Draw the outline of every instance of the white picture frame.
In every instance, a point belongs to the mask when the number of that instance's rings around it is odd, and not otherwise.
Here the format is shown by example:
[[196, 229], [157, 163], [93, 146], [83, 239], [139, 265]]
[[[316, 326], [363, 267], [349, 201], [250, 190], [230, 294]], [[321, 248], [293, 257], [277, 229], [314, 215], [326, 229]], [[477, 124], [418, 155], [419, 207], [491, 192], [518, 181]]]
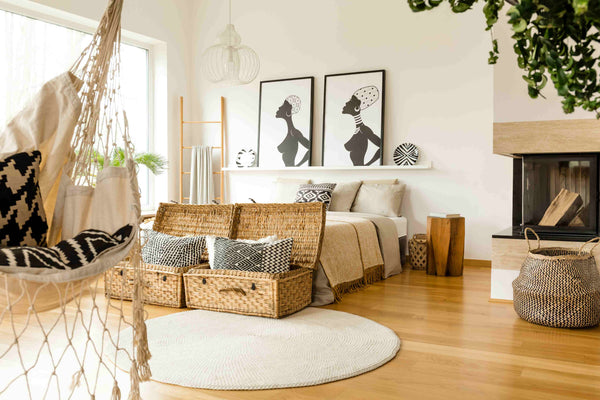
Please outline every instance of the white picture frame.
[[311, 166], [312, 146], [314, 77], [296, 78], [264, 81], [260, 81], [258, 144], [257, 166], [264, 168], [274, 168]]
[[324, 87], [322, 161], [323, 166], [360, 166], [383, 165], [383, 144], [385, 97], [385, 70], [368, 71], [326, 75]]

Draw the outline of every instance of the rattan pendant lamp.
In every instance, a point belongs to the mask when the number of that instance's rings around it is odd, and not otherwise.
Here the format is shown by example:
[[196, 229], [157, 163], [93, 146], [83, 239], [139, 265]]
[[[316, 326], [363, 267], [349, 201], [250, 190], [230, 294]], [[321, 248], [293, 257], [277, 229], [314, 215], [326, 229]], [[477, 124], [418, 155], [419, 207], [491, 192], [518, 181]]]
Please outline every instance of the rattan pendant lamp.
[[231, 85], [240, 85], [252, 82], [256, 77], [260, 69], [260, 62], [258, 56], [251, 48], [241, 44], [241, 38], [235, 29], [231, 22], [231, 0], [229, 0], [229, 22], [222, 33], [217, 38], [218, 43], [206, 49], [202, 55], [201, 67], [202, 73], [207, 79], [215, 83], [220, 82]]

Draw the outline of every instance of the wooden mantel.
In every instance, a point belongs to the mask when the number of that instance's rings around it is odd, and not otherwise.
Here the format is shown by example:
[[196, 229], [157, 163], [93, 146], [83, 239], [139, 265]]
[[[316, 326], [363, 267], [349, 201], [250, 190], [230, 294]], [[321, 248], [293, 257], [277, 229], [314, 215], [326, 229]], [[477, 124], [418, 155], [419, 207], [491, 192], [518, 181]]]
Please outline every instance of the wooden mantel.
[[595, 119], [574, 119], [570, 120], [531, 121], [523, 122], [514, 122], [494, 123], [493, 136], [493, 150], [494, 154], [506, 155], [510, 156], [524, 154], [549, 153], [567, 153], [600, 152], [600, 121]]

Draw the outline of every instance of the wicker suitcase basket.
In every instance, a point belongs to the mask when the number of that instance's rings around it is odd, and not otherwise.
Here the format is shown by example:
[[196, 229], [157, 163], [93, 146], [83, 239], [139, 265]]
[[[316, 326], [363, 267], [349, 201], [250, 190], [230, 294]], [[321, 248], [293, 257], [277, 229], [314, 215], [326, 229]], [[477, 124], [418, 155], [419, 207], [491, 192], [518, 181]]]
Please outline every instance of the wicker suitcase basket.
[[[231, 235], [234, 207], [233, 205], [185, 205], [161, 203], [158, 210], [154, 221], [153, 230], [175, 236], [198, 235], [211, 235], [227, 237]], [[183, 282], [183, 274], [194, 267], [199, 268], [204, 266], [175, 267], [144, 264], [144, 284], [143, 299], [144, 303], [180, 308], [185, 306], [185, 290]], [[115, 298], [132, 299], [134, 269], [125, 261], [105, 273], [105, 295]], [[206, 253], [202, 257], [203, 262], [209, 260]]]
[[320, 254], [325, 221], [325, 209], [323, 203], [310, 203], [294, 204], [239, 204], [235, 206], [232, 238], [241, 239], [257, 239], [275, 234], [280, 238], [294, 238], [291, 259], [291, 271], [277, 274], [231, 270], [217, 270], [194, 268], [184, 274], [186, 301], [188, 307], [275, 318], [280, 318], [300, 310], [310, 304], [312, 293], [312, 272], [315, 268]]
[[588, 251], [584, 251], [585, 246], [591, 242], [600, 240], [596, 238], [583, 244], [578, 250], [557, 247], [541, 248], [539, 238], [532, 229], [526, 228], [525, 235], [529, 246], [528, 231], [533, 232], [537, 239], [537, 249], [529, 249], [529, 253], [522, 267], [518, 278], [513, 281], [514, 308], [519, 316], [529, 322], [552, 327], [573, 328], [591, 327], [600, 324], [600, 275], [596, 265], [595, 259], [592, 253], [598, 242]]

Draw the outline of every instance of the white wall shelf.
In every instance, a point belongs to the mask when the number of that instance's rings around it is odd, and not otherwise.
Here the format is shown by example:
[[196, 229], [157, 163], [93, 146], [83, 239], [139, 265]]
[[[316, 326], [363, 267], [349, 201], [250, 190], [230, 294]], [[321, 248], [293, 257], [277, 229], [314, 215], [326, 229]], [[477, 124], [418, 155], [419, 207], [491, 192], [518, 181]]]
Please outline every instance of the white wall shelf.
[[233, 172], [251, 173], [274, 172], [290, 172], [323, 171], [374, 171], [395, 170], [399, 171], [404, 170], [425, 170], [432, 169], [432, 162], [408, 166], [387, 165], [369, 166], [361, 166], [353, 167], [345, 166], [333, 167], [321, 166], [299, 167], [271, 168], [254, 167], [246, 168], [229, 167], [223, 168], [224, 171]]

